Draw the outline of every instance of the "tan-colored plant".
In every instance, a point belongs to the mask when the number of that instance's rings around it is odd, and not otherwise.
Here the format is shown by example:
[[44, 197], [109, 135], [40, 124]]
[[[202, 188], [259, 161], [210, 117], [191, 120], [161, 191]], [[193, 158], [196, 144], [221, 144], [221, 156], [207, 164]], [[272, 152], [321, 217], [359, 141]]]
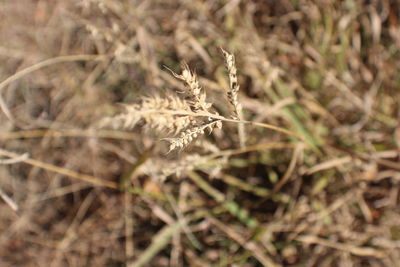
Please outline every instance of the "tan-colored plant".
[[211, 133], [215, 128], [222, 129], [222, 122], [234, 122], [239, 123], [239, 135], [242, 147], [244, 144], [244, 128], [242, 124], [249, 123], [291, 134], [288, 131], [269, 125], [247, 121], [244, 121], [242, 117], [242, 108], [238, 99], [239, 85], [237, 79], [237, 71], [234, 56], [225, 50], [221, 49], [225, 58], [225, 62], [228, 73], [230, 87], [226, 94], [233, 111], [232, 119], [220, 115], [213, 107], [212, 103], [207, 102], [206, 93], [200, 85], [196, 73], [189, 69], [188, 64], [182, 64], [182, 73], [178, 74], [171, 70], [172, 75], [185, 83], [186, 89], [182, 92], [183, 98], [175, 94], [170, 93], [162, 97], [158, 95], [150, 97], [144, 97], [139, 104], [125, 105], [125, 112], [112, 118], [108, 118], [103, 124], [110, 125], [116, 128], [122, 128], [129, 129], [135, 127], [140, 121], [146, 127], [159, 132], [163, 131], [173, 136], [162, 139], [169, 142], [169, 151], [177, 149], [182, 149], [192, 142], [193, 140], [207, 132]]
[[[125, 105], [125, 112], [114, 117], [106, 120], [105, 124], [113, 126], [115, 128], [124, 128], [128, 129], [132, 128], [140, 122], [143, 122], [145, 126], [156, 131], [164, 131], [174, 136], [163, 139], [170, 143], [169, 150], [182, 149], [192, 142], [193, 140], [206, 132], [211, 133], [214, 128], [221, 128], [223, 119], [228, 120], [220, 115], [213, 108], [212, 103], [208, 103], [206, 99], [206, 93], [201, 87], [197, 77], [196, 73], [189, 69], [188, 64], [182, 64], [183, 69], [181, 74], [177, 74], [171, 70], [172, 75], [185, 83], [187, 89], [182, 92], [185, 98], [181, 98], [176, 94], [168, 94], [163, 97], [158, 95], [150, 97], [144, 97], [139, 104]], [[233, 56], [224, 50], [222, 50], [225, 56], [231, 87], [227, 94], [228, 99], [233, 107], [234, 113], [234, 118], [237, 119], [241, 108], [238, 99], [238, 93], [239, 87], [237, 83], [235, 62]]]

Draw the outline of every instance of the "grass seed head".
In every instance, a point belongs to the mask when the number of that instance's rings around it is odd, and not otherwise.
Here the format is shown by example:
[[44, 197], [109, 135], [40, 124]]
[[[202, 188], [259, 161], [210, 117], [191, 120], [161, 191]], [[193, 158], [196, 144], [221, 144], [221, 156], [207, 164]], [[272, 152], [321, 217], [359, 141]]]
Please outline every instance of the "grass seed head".
[[[211, 112], [212, 103], [206, 103], [206, 94], [201, 87], [196, 74], [189, 68], [187, 64], [182, 64], [183, 69], [181, 74], [178, 74], [169, 69], [173, 76], [183, 81], [187, 87], [185, 93], [187, 98], [183, 99], [174, 94], [169, 94], [164, 97], [158, 95], [150, 97], [144, 97], [140, 104], [127, 105], [125, 112], [110, 119], [108, 119], [106, 124], [118, 128], [130, 129], [136, 126], [139, 122], [143, 122], [146, 127], [159, 132], [166, 131], [168, 135], [173, 133], [174, 137], [163, 138], [170, 143], [169, 147], [169, 151], [177, 149], [183, 149], [199, 136], [204, 135], [206, 130], [210, 133], [216, 128], [222, 129], [222, 121], [214, 117], [219, 114], [215, 111]], [[236, 115], [238, 115], [241, 107], [237, 99], [239, 87], [237, 83], [236, 68], [234, 60], [234, 56], [222, 49], [225, 56], [229, 77], [231, 89], [228, 93], [229, 102], [233, 105]]]
[[229, 53], [223, 49], [221, 48], [223, 54], [225, 58], [225, 64], [228, 72], [230, 88], [227, 94], [228, 99], [233, 108], [235, 118], [237, 119], [241, 116], [239, 115], [242, 109], [241, 105], [238, 100], [239, 85], [237, 79], [237, 71], [236, 66], [235, 59], [234, 55]]

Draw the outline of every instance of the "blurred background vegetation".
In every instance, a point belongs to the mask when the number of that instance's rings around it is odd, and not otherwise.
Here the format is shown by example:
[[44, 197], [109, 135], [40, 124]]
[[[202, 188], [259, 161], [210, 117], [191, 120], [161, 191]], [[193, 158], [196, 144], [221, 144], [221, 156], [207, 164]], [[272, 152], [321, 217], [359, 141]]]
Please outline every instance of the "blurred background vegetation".
[[[1, 1], [0, 6], [0, 228], [0, 266], [400, 266], [400, 211], [399, 206], [400, 156], [400, 24], [400, 3], [395, 0], [325, 0], [203, 1], [67, 0], [63, 1], [37, 0]], [[161, 137], [137, 127], [131, 131], [98, 128], [99, 121], [120, 111], [120, 103], [135, 103], [143, 97], [183, 88], [164, 66], [178, 72], [183, 61], [197, 72], [209, 99], [221, 114], [229, 114], [224, 92], [229, 87], [220, 46], [235, 54], [240, 84], [240, 99], [246, 120], [271, 124], [294, 132], [302, 138], [291, 138], [284, 134], [254, 126], [246, 126], [246, 147], [239, 147], [236, 125], [229, 123], [180, 152], [167, 154]]]

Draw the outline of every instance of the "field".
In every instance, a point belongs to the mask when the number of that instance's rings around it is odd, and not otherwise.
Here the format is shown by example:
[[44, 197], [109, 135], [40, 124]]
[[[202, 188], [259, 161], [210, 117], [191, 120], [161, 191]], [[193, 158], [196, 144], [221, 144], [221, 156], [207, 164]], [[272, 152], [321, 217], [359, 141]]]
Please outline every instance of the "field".
[[395, 0], [370, 1], [364, 0], [266, 0], [262, 1], [112, 0], [24, 0], [12, 1], [2, 0], [0, 6], [0, 266], [313, 266], [400, 266], [400, 3]]

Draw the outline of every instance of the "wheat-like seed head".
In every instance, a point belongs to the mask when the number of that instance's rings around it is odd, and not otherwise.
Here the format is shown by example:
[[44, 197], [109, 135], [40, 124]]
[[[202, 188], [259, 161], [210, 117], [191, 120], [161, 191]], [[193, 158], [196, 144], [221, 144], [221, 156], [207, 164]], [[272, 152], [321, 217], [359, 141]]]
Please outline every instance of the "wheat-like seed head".
[[208, 130], [210, 134], [214, 128], [222, 129], [222, 122], [219, 120], [213, 120], [210, 122], [206, 123], [202, 125], [193, 127], [181, 132], [180, 136], [176, 138], [166, 138], [166, 140], [170, 142], [170, 146], [169, 151], [171, 151], [177, 148], [181, 148], [181, 149], [185, 147], [196, 138], [200, 135], [203, 135], [205, 132], [205, 130]]
[[188, 96], [190, 100], [190, 104], [194, 112], [200, 110], [204, 111], [208, 111], [212, 104], [206, 102], [206, 93], [202, 91], [202, 89], [200, 85], [195, 72], [191, 71], [186, 63], [183, 63], [182, 65], [183, 71], [182, 69], [182, 74], [178, 74], [173, 71], [169, 69], [173, 76], [185, 82], [188, 88], [185, 92], [187, 96]]
[[[187, 99], [182, 99], [175, 95], [145, 97], [140, 104], [127, 105], [124, 113], [107, 120], [103, 124], [110, 125], [116, 128], [132, 128], [140, 122], [143, 122], [147, 127], [160, 132], [163, 131], [175, 136], [163, 139], [170, 143], [169, 150], [182, 149], [192, 142], [197, 137], [204, 134], [207, 129], [210, 133], [216, 128], [222, 128], [222, 122], [219, 115], [216, 111], [210, 111], [212, 104], [206, 102], [206, 94], [201, 87], [196, 74], [190, 70], [187, 64], [182, 64], [183, 69], [181, 75], [170, 70], [173, 76], [183, 81], [187, 87], [185, 92]], [[226, 62], [226, 66], [228, 71], [230, 84], [230, 89], [227, 94], [228, 99], [234, 110], [235, 119], [240, 119], [241, 110], [241, 106], [238, 101], [238, 96], [239, 86], [237, 82], [236, 69], [234, 56], [222, 49]]]
[[236, 66], [235, 59], [234, 55], [231, 54], [221, 48], [223, 54], [225, 58], [226, 67], [228, 71], [230, 86], [230, 90], [227, 92], [227, 96], [230, 103], [233, 107], [234, 111], [234, 113], [237, 120], [240, 116], [240, 112], [241, 114], [242, 107], [238, 100], [238, 96], [239, 86], [237, 79], [237, 71]]
[[190, 107], [187, 102], [174, 95], [168, 95], [164, 98], [159, 96], [147, 97], [143, 98], [142, 103], [138, 104], [126, 105], [124, 113], [107, 120], [103, 125], [110, 125], [115, 128], [121, 128], [130, 129], [134, 127], [138, 122], [143, 121], [147, 127], [160, 132], [165, 130], [169, 133], [176, 134], [188, 127], [195, 125], [195, 118], [185, 114], [191, 111]]

